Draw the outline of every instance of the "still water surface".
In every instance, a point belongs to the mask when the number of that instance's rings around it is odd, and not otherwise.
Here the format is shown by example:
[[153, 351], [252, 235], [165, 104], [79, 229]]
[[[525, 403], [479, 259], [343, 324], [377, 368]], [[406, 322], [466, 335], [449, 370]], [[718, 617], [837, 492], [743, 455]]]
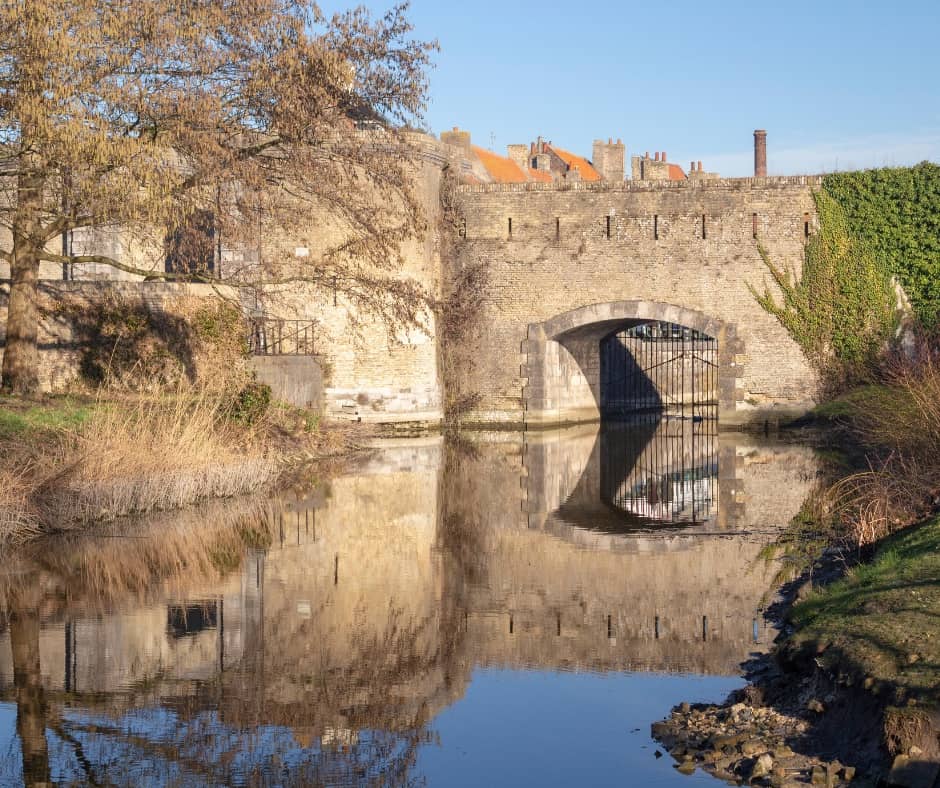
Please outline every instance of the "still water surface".
[[814, 481], [817, 463], [810, 448], [715, 432], [711, 422], [672, 421], [526, 434], [502, 433], [449, 443], [437, 438], [391, 442], [327, 483], [264, 502], [225, 502], [96, 533], [48, 540], [5, 558], [0, 573], [0, 784], [227, 785], [381, 784], [452, 785], [683, 785], [711, 783], [704, 775], [681, 777], [649, 738], [649, 726], [682, 700], [719, 700], [741, 683], [739, 663], [768, 647], [774, 635], [761, 614], [779, 567], [758, 555], [798, 510]]

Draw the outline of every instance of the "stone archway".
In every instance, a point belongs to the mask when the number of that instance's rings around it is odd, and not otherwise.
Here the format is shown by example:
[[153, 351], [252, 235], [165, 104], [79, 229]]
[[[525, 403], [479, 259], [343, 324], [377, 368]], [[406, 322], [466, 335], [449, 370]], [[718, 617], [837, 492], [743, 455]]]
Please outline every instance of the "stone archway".
[[523, 350], [525, 357], [523, 372], [527, 380], [523, 393], [524, 420], [527, 426], [553, 425], [598, 420], [600, 416], [600, 341], [615, 331], [651, 321], [661, 321], [680, 325], [715, 338], [718, 343], [718, 417], [733, 414], [743, 394], [736, 383], [743, 375], [743, 366], [735, 360], [743, 358], [744, 348], [735, 325], [711, 317], [703, 313], [667, 303], [636, 300], [592, 304], [560, 314], [542, 322], [529, 324]]

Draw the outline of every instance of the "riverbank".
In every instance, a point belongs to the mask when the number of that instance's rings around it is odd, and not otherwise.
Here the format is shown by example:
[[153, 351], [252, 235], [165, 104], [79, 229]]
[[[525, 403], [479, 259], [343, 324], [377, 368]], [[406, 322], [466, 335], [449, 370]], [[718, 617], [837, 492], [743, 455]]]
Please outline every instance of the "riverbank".
[[0, 450], [6, 461], [0, 472], [0, 544], [22, 542], [43, 534], [77, 528], [123, 516], [180, 509], [206, 500], [256, 494], [304, 476], [309, 463], [340, 458], [356, 450], [354, 439], [344, 428], [323, 429], [314, 413], [268, 401], [262, 389], [227, 399], [206, 391], [193, 389], [159, 394], [0, 398]]
[[[653, 726], [653, 736], [672, 753], [680, 770], [702, 769], [725, 781], [769, 785], [884, 785], [908, 788], [934, 788], [940, 773], [940, 516], [887, 537], [872, 549], [869, 560], [846, 569], [845, 557], [834, 550], [789, 588], [790, 596], [781, 602], [783, 633], [773, 653], [746, 666], [749, 686], [719, 706], [676, 707], [670, 718]], [[839, 566], [839, 579], [825, 582]]]

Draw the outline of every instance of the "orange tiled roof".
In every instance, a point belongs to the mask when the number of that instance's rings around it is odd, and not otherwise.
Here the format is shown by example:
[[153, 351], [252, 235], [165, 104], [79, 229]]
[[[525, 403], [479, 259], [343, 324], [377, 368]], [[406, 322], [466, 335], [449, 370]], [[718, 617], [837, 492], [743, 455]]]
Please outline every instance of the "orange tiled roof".
[[529, 179], [533, 181], [542, 182], [552, 182], [553, 180], [551, 172], [529, 168], [528, 171]]
[[680, 166], [676, 164], [670, 163], [668, 168], [669, 174], [669, 180], [684, 180], [688, 178]]
[[560, 157], [570, 169], [578, 168], [580, 175], [581, 181], [600, 181], [601, 177], [593, 167], [590, 162], [583, 158], [554, 146], [550, 146], [552, 151]]
[[488, 150], [475, 146], [471, 146], [473, 151], [478, 157], [495, 183], [521, 183], [527, 180], [525, 173], [515, 162], [508, 158], [502, 157]]

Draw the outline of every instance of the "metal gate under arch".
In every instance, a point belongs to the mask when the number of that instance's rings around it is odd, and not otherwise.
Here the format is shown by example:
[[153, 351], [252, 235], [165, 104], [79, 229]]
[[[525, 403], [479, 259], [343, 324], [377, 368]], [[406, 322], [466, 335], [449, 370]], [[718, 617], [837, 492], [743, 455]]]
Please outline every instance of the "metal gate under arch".
[[674, 323], [651, 321], [620, 330], [603, 339], [600, 346], [601, 416], [606, 419], [627, 417], [632, 414], [656, 412], [690, 417], [697, 420], [717, 418], [719, 388], [718, 381], [718, 340], [696, 330]]

